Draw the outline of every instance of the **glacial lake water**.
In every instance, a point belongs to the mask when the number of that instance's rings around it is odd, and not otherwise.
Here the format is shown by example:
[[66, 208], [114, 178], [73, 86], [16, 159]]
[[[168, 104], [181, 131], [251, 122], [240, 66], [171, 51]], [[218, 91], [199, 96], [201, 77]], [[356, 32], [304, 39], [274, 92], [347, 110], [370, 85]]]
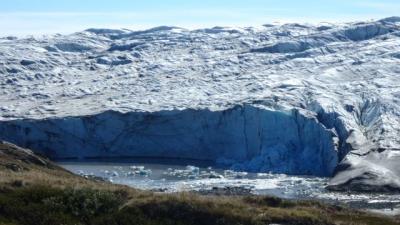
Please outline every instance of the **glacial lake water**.
[[185, 165], [181, 162], [174, 164], [159, 163], [129, 162], [118, 163], [114, 162], [59, 162], [58, 164], [67, 169], [77, 174], [84, 176], [97, 176], [118, 184], [122, 184], [141, 189], [168, 192], [191, 191], [207, 191], [218, 188], [236, 188], [240, 190], [244, 190], [257, 195], [271, 195], [288, 199], [308, 199], [319, 200], [335, 204], [344, 204], [352, 208], [365, 209], [376, 212], [391, 215], [395, 215], [400, 214], [400, 195], [378, 194], [340, 193], [329, 192], [324, 189], [328, 181], [328, 178], [313, 177], [305, 176], [292, 176], [281, 174], [259, 173], [248, 173], [214, 168], [204, 165], [197, 166]]

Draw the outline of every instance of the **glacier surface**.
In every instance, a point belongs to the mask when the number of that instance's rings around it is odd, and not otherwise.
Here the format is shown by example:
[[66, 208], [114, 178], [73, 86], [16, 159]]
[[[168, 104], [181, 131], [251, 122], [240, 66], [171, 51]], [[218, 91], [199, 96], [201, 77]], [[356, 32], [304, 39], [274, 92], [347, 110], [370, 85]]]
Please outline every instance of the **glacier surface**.
[[329, 186], [332, 190], [400, 190], [400, 24], [399, 16], [376, 21], [335, 24], [269, 24], [259, 27], [232, 28], [222, 27], [194, 30], [164, 26], [142, 31], [102, 29], [90, 29], [73, 34], [22, 38], [8, 37], [0, 38], [0, 138], [23, 146], [32, 148], [53, 158], [128, 157], [159, 157], [209, 160], [241, 170], [327, 176], [333, 176]]

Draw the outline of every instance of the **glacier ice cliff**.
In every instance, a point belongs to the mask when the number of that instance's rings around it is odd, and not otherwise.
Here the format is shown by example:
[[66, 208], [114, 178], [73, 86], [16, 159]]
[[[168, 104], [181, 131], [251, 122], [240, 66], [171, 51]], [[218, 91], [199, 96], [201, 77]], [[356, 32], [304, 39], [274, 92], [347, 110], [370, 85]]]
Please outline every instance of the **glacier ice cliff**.
[[221, 111], [199, 110], [188, 109], [180, 111], [158, 111], [153, 113], [139, 112], [122, 113], [109, 111], [100, 114], [82, 117], [72, 117], [36, 120], [16, 120], [3, 122], [0, 126], [0, 132], [3, 139], [35, 149], [44, 154], [53, 158], [70, 158], [121, 157], [125, 156], [134, 157], [159, 157], [207, 160], [244, 170], [257, 171], [270, 171], [293, 174], [304, 174], [324, 176], [331, 176], [338, 162], [337, 150], [332, 138], [334, 134], [316, 121], [315, 117], [307, 118], [295, 110], [290, 112], [277, 112], [246, 105], [235, 107]]
[[298, 24], [271, 24], [258, 27], [233, 28], [221, 27], [193, 30], [164, 26], [142, 31], [103, 29], [90, 29], [73, 34], [22, 38], [8, 37], [0, 38], [0, 138], [35, 150], [54, 158], [129, 157], [159, 157], [201, 159], [243, 170], [333, 176], [328, 188], [334, 190], [386, 191], [400, 190], [400, 20], [398, 16], [375, 21], [350, 23]]

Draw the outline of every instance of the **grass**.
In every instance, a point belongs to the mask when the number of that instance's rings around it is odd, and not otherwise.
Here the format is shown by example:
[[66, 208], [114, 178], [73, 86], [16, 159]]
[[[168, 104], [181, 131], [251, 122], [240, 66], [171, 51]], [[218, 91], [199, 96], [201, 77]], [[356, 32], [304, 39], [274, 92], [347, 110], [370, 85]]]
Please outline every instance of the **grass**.
[[87, 179], [75, 175], [59, 167], [47, 160], [29, 153], [24, 153], [16, 147], [0, 144], [0, 224], [9, 225], [73, 225], [126, 225], [131, 224], [156, 225], [248, 225], [274, 224], [313, 225], [337, 224], [366, 225], [380, 224], [389, 225], [400, 224], [399, 218], [392, 218], [311, 201], [290, 201], [268, 196], [229, 197], [225, 196], [202, 196], [190, 193], [162, 194], [139, 190], [106, 182]]
[[136, 192], [132, 193], [124, 189], [111, 191], [88, 188], [55, 187], [37, 185], [14, 188], [4, 187], [0, 190], [0, 224], [41, 225], [69, 224], [96, 225], [154, 224], [163, 225], [181, 224], [200, 225], [206, 224], [231, 225], [247, 224], [252, 225], [279, 223], [278, 224], [314, 225], [343, 224], [382, 224], [389, 225], [400, 223], [394, 219], [356, 211], [309, 201], [289, 201], [267, 196], [259, 197], [254, 196], [248, 197], [220, 197], [200, 196], [188, 193], [172, 194], [157, 194], [149, 192]]

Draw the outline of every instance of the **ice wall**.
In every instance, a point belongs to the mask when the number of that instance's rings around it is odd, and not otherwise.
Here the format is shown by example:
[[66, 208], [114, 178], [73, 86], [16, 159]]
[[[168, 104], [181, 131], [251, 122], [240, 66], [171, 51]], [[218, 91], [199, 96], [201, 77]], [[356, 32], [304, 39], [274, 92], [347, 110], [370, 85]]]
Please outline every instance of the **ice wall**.
[[135, 112], [123, 113], [112, 111], [108, 111], [95, 115], [74, 117], [52, 118], [37, 120], [18, 120], [4, 121], [0, 123], [0, 138], [38, 151], [54, 159], [71, 158], [85, 159], [92, 157], [148, 157], [181, 158], [204, 160], [209, 160], [238, 169], [250, 171], [275, 172], [291, 174], [301, 174], [325, 176], [331, 176], [338, 162], [338, 154], [333, 133], [327, 129], [313, 116], [305, 116], [297, 110], [285, 112], [271, 110], [249, 105], [242, 105], [219, 111], [212, 111], [208, 109], [194, 109], [148, 112]]

